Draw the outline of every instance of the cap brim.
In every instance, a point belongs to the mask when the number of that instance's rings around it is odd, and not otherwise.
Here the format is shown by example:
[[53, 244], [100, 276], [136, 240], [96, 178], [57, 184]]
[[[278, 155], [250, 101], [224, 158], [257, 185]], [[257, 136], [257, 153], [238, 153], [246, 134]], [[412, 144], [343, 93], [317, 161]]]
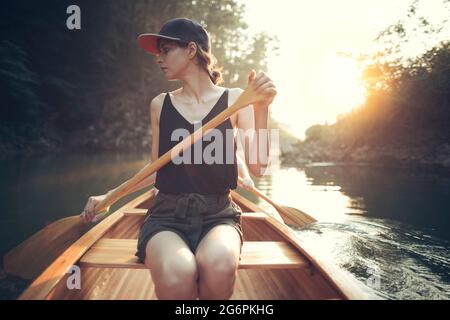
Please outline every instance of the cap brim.
[[139, 35], [137, 40], [139, 44], [143, 49], [152, 54], [157, 55], [159, 52], [157, 45], [157, 40], [160, 38], [171, 40], [179, 41], [182, 39], [162, 35], [158, 34], [146, 33]]

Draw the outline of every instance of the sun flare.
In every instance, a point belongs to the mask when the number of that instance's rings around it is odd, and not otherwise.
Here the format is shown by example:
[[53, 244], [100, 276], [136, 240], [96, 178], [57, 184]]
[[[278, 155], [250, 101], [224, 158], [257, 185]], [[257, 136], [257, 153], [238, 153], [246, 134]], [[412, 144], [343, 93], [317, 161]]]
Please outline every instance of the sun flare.
[[323, 79], [323, 93], [330, 102], [329, 108], [325, 109], [323, 115], [325, 119], [330, 119], [341, 113], [345, 113], [356, 107], [364, 102], [366, 96], [366, 92], [360, 76], [361, 72], [355, 61], [350, 58], [343, 57], [335, 55], [329, 58], [329, 60], [324, 62], [321, 76]]

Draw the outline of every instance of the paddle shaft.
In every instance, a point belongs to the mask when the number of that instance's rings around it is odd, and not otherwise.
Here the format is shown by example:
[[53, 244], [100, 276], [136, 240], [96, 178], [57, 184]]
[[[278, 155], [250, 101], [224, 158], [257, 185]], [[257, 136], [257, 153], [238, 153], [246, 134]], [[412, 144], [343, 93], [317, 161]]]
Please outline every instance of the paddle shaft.
[[[317, 220], [309, 215], [295, 208], [287, 207], [284, 206], [282, 207], [273, 202], [272, 200], [259, 190], [255, 187], [251, 187], [250, 191], [263, 199], [273, 206], [281, 215], [291, 220], [291, 223], [303, 226], [304, 225], [312, 222], [316, 222]], [[238, 177], [240, 183], [243, 184], [243, 179], [240, 177]], [[304, 217], [302, 218], [299, 217]]]
[[148, 164], [133, 177], [107, 195], [105, 199], [98, 203], [95, 208], [95, 212], [101, 212], [107, 208], [128, 193], [132, 187], [143, 179], [157, 171], [177, 156], [178, 156], [180, 152], [185, 150], [209, 132], [209, 130], [216, 127], [240, 109], [252, 103], [264, 100], [264, 96], [260, 94], [256, 94], [251, 83], [249, 85], [233, 104], [212, 119], [203, 126], [195, 131], [172, 148], [155, 161]]
[[[263, 199], [277, 209], [282, 209], [268, 197], [263, 193], [255, 187], [254, 187], [249, 190]], [[239, 181], [242, 185], [243, 182], [243, 179], [240, 177], [238, 177]]]

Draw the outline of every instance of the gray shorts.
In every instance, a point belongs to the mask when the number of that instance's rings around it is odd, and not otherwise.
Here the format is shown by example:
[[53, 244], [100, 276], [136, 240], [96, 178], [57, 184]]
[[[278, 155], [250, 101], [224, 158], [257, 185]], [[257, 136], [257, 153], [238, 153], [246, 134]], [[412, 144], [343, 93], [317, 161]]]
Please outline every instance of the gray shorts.
[[191, 250], [194, 253], [200, 241], [209, 230], [215, 226], [221, 224], [227, 224], [233, 226], [239, 233], [241, 240], [241, 251], [242, 253], [243, 233], [241, 225], [241, 217], [242, 211], [240, 207], [232, 201], [230, 193], [223, 194], [206, 195], [195, 193], [186, 193], [176, 194], [164, 193], [160, 191], [156, 196], [152, 205], [148, 211], [139, 233], [136, 256], [143, 262], [145, 261], [146, 247], [150, 238], [158, 232], [168, 230], [177, 233], [185, 242]]

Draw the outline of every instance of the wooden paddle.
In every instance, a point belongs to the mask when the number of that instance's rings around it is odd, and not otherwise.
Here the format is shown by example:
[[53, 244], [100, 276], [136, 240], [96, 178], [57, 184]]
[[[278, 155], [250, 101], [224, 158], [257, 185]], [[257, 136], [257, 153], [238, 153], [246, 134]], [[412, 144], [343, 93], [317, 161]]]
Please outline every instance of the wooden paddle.
[[[16, 247], [3, 256], [3, 268], [7, 274], [14, 275], [26, 279], [33, 279], [37, 276], [54, 260], [63, 252], [75, 241], [81, 237], [89, 228], [82, 220], [79, 215], [75, 215], [60, 219], [46, 226], [42, 229], [28, 238]], [[97, 220], [101, 219], [101, 216], [106, 215], [107, 211], [97, 216]]]
[[[256, 195], [260, 197], [273, 206], [278, 212], [283, 219], [285, 223], [299, 227], [302, 227], [313, 222], [318, 221], [312, 217], [304, 212], [298, 209], [291, 207], [278, 205], [258, 189], [254, 187], [243, 187]], [[240, 177], [238, 177], [239, 183], [243, 186], [243, 179]]]
[[[6, 272], [23, 278], [30, 279], [34, 278], [42, 272], [61, 252], [82, 235], [85, 228], [81, 215], [77, 215], [59, 220], [47, 226], [23, 242], [4, 256], [4, 268]], [[118, 200], [129, 193], [132, 188], [141, 181], [158, 170], [205, 135], [212, 129], [219, 125], [240, 109], [256, 102], [264, 101], [267, 97], [261, 93], [257, 93], [254, 87], [254, 80], [251, 80], [247, 87], [233, 104], [212, 119], [203, 126], [184, 139], [154, 162], [148, 164], [133, 177], [108, 194], [105, 199], [100, 202], [95, 206], [96, 220], [101, 220], [106, 214], [101, 212], [107, 211], [110, 206]]]

